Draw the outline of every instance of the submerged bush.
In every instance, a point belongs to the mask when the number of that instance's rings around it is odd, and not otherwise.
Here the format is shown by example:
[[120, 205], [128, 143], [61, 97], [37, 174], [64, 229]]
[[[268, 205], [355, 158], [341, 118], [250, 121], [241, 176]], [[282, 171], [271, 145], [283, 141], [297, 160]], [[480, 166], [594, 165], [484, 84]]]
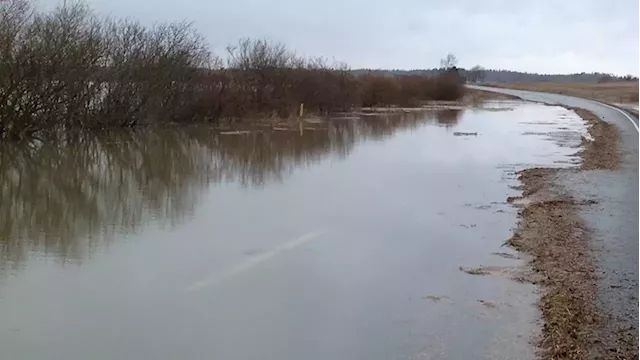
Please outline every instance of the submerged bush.
[[329, 64], [326, 60], [300, 57], [281, 44], [263, 40], [244, 39], [229, 47], [227, 57], [223, 59], [212, 56], [204, 40], [189, 23], [175, 23], [146, 27], [135, 21], [110, 19], [97, 16], [83, 3], [64, 4], [47, 13], [35, 11], [27, 0], [8, 0], [0, 3], [0, 138], [20, 138], [41, 131], [58, 131], [70, 128], [132, 127], [140, 124], [188, 122], [214, 122], [224, 118], [237, 118], [268, 115], [282, 117], [297, 115], [301, 103], [307, 112], [322, 114], [344, 111], [361, 106], [409, 105], [432, 99], [456, 99], [462, 96], [463, 87], [457, 75], [390, 77], [372, 73], [356, 77], [345, 64]]
[[10, 0], [0, 5], [0, 37], [2, 41], [0, 52], [0, 134], [7, 136], [28, 135], [34, 131], [71, 127], [92, 128], [110, 126], [132, 126], [141, 122], [173, 121], [192, 115], [191, 96], [197, 90], [202, 70], [209, 66], [210, 56], [202, 38], [186, 23], [168, 24], [147, 28], [136, 22], [103, 19], [96, 16], [83, 4], [62, 5], [49, 13], [34, 12], [25, 0]]

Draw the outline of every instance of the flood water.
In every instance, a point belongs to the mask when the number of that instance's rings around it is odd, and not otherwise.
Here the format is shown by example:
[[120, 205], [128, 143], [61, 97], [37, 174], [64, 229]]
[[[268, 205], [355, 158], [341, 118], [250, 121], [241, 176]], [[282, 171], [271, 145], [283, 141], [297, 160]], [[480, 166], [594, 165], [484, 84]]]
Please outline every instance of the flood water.
[[[502, 246], [516, 224], [517, 209], [505, 202], [507, 196], [519, 195], [515, 171], [533, 166], [573, 166], [585, 125], [575, 114], [563, 108], [513, 101], [487, 104], [487, 109], [449, 110], [361, 119], [339, 119], [301, 131], [268, 131], [222, 135], [204, 128], [166, 129], [76, 137], [57, 143], [3, 146], [0, 155], [0, 359], [408, 359], [531, 358], [534, 351], [530, 343], [538, 331], [535, 287], [514, 281], [506, 274], [522, 265], [524, 260], [505, 259], [492, 253], [513, 252]], [[459, 268], [489, 266], [504, 270], [488, 276], [470, 275]]]

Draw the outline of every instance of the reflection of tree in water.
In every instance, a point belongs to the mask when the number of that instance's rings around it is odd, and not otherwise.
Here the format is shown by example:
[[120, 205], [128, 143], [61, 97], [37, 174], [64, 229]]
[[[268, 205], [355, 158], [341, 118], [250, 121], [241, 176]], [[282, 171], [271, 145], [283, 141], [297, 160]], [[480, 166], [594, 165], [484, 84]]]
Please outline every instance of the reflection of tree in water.
[[0, 239], [3, 261], [25, 258], [29, 250], [45, 251], [66, 260], [78, 260], [102, 239], [111, 238], [114, 232], [133, 233], [146, 215], [173, 225], [193, 209], [199, 193], [208, 185], [210, 152], [188, 139], [184, 134], [177, 132], [150, 131], [143, 136], [132, 133], [122, 133], [71, 138], [55, 143], [15, 146], [3, 145], [0, 154]]
[[416, 128], [427, 119], [421, 114], [403, 114], [397, 115], [371, 118], [360, 120], [334, 120], [312, 127], [317, 130], [291, 131], [283, 131], [279, 130], [255, 132], [241, 135], [221, 135], [213, 138], [212, 143], [207, 144], [214, 153], [216, 180], [238, 182], [243, 186], [261, 186], [271, 181], [280, 181], [295, 169], [316, 163], [330, 154], [344, 158], [349, 154], [359, 140], [380, 140], [390, 137], [397, 131], [401, 129]]
[[447, 109], [443, 110], [436, 111], [436, 117], [438, 124], [443, 125], [446, 127], [450, 127], [457, 124], [461, 115], [462, 111], [458, 109]]
[[306, 166], [318, 162], [333, 150], [332, 146], [337, 146], [341, 139], [332, 139], [324, 128], [323, 130], [305, 131], [301, 134], [296, 131], [262, 131], [239, 135], [220, 135], [210, 137], [211, 141], [207, 145], [214, 154], [214, 168], [216, 180], [238, 182], [243, 186], [261, 186], [271, 181], [280, 181], [296, 168]]
[[45, 253], [64, 261], [79, 261], [101, 243], [113, 239], [114, 235], [135, 233], [149, 219], [171, 226], [179, 223], [193, 212], [201, 196], [211, 182], [228, 181], [238, 182], [243, 186], [262, 186], [271, 181], [280, 181], [296, 168], [316, 163], [330, 154], [346, 158], [357, 142], [365, 139], [380, 140], [392, 136], [397, 130], [415, 128], [429, 119], [415, 113], [362, 120], [332, 121], [303, 132], [270, 130], [241, 135], [220, 135], [210, 129], [190, 128], [185, 130], [167, 129], [146, 129], [140, 132], [119, 132], [97, 135], [76, 136], [49, 143], [3, 144], [0, 148], [0, 270], [8, 266], [20, 266], [32, 251]]

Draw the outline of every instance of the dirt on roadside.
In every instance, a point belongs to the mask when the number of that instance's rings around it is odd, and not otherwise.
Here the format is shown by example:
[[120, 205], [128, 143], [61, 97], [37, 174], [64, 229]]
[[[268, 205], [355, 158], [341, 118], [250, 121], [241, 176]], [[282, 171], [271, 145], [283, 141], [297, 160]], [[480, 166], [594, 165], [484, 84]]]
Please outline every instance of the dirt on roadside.
[[574, 111], [587, 122], [589, 133], [593, 140], [588, 140], [584, 138], [582, 144], [584, 149], [582, 155], [583, 161], [581, 169], [585, 170], [614, 170], [618, 168], [620, 164], [619, 141], [619, 133], [615, 126], [602, 120], [590, 111], [580, 108], [570, 108]]
[[506, 243], [516, 249], [534, 256], [531, 265], [544, 291], [539, 304], [544, 322], [543, 330], [539, 345], [543, 359], [586, 359], [589, 351], [591, 336], [598, 319], [594, 298], [597, 284], [593, 266], [590, 258], [588, 244], [583, 224], [577, 216], [575, 199], [555, 193], [549, 186], [559, 170], [534, 168], [522, 171], [519, 176], [524, 188], [525, 199], [531, 201], [519, 212], [520, 220], [517, 230]]
[[[522, 207], [519, 212], [519, 224], [514, 234], [506, 243], [519, 251], [532, 255], [530, 265], [543, 292], [539, 305], [544, 325], [538, 343], [542, 359], [584, 359], [593, 358], [603, 341], [597, 338], [597, 330], [604, 319], [597, 307], [596, 296], [598, 280], [588, 239], [589, 234], [578, 214], [578, 208], [592, 203], [575, 200], [554, 183], [556, 178], [562, 171], [577, 171], [569, 169], [531, 168], [520, 172], [518, 178], [522, 184], [522, 196], [516, 199], [510, 197], [509, 202], [520, 201]], [[583, 109], [573, 109], [588, 123], [591, 140], [583, 139], [582, 165], [579, 171], [594, 170], [613, 170], [619, 166], [620, 156], [618, 148], [619, 134], [615, 127], [601, 120], [591, 112]], [[638, 346], [616, 349], [614, 357], [596, 355], [595, 358], [612, 359], [638, 359]]]

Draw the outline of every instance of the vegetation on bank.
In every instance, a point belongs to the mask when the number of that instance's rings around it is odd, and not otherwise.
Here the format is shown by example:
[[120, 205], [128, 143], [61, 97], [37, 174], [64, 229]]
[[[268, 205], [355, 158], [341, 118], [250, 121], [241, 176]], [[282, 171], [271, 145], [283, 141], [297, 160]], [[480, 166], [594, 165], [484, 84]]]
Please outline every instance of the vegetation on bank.
[[323, 114], [346, 111], [359, 106], [413, 105], [425, 100], [454, 100], [460, 98], [464, 92], [463, 82], [455, 70], [431, 76], [394, 76], [372, 73], [355, 74], [344, 64], [332, 64], [323, 59], [298, 56], [284, 45], [264, 40], [244, 39], [228, 47], [225, 58], [212, 55], [204, 39], [187, 23], [172, 23], [146, 27], [135, 21], [104, 18], [95, 14], [83, 3], [64, 4], [49, 12], [37, 11], [28, 0], [8, 0], [0, 3], [0, 138], [19, 138], [32, 136], [37, 133], [77, 128], [131, 127], [142, 124], [203, 122], [216, 123], [223, 119], [234, 119], [270, 116], [285, 117], [298, 115], [301, 103], [307, 113]]

